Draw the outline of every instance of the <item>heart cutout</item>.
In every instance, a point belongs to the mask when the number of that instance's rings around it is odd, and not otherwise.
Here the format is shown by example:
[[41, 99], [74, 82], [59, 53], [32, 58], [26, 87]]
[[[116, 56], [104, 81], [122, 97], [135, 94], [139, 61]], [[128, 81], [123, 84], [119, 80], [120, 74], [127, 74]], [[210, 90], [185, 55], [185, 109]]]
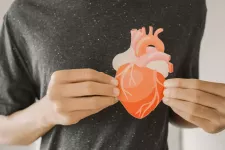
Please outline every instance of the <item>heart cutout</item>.
[[129, 114], [136, 118], [141, 119], [145, 117], [151, 113], [158, 105], [163, 97], [163, 92], [164, 88], [163, 83], [168, 74], [173, 72], [173, 64], [170, 63], [170, 55], [164, 53], [164, 45], [162, 41], [158, 38], [158, 34], [164, 30], [162, 29], [158, 29], [153, 36], [153, 29], [150, 25], [148, 35], [146, 35], [146, 31], [144, 27], [138, 30], [135, 29], [131, 30], [131, 43], [130, 48], [126, 51], [115, 56], [113, 60], [113, 68], [117, 71], [116, 76], [119, 82], [118, 88], [119, 88], [121, 92], [118, 98], [125, 108]]

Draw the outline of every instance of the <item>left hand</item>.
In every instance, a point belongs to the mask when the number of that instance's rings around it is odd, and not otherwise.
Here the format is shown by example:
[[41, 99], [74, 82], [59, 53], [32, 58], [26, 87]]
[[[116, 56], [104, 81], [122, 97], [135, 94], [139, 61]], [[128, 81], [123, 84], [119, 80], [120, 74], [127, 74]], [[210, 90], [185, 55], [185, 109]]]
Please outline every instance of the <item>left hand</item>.
[[174, 112], [187, 121], [201, 128], [209, 133], [216, 133], [222, 131], [225, 127], [225, 84], [208, 82], [195, 79], [170, 79], [164, 82], [165, 88], [163, 102], [167, 105], [171, 107]]

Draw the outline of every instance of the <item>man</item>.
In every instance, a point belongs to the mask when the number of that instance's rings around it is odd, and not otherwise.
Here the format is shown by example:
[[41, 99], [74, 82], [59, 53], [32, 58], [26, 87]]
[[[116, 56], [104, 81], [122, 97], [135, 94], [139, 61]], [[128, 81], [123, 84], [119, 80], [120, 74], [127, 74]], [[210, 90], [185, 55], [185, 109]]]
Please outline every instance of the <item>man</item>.
[[[161, 35], [166, 47], [166, 53], [171, 54], [175, 72], [168, 78], [198, 78], [198, 63], [200, 44], [204, 30], [206, 13], [205, 0], [175, 0], [171, 1], [161, 0], [143, 0], [93, 1], [65, 0], [16, 0], [6, 14], [1, 32], [0, 47], [0, 115], [0, 143], [25, 145], [31, 143], [42, 136], [41, 150], [68, 150], [72, 149], [83, 150], [93, 149], [98, 150], [143, 150], [147, 149], [158, 150], [167, 150], [167, 135], [169, 119], [178, 125], [189, 127], [199, 126], [208, 132], [218, 132], [224, 128], [224, 100], [224, 84], [209, 83], [197, 80], [173, 79], [166, 81], [163, 102], [146, 118], [139, 120], [129, 115], [120, 103], [116, 99], [120, 92], [117, 87], [118, 81], [114, 79], [115, 72], [112, 66], [112, 60], [115, 55], [124, 51], [130, 43], [129, 34], [130, 29], [145, 26], [163, 27], [165, 32]], [[36, 103], [34, 99], [40, 99]], [[168, 106], [172, 108], [172, 112]]]

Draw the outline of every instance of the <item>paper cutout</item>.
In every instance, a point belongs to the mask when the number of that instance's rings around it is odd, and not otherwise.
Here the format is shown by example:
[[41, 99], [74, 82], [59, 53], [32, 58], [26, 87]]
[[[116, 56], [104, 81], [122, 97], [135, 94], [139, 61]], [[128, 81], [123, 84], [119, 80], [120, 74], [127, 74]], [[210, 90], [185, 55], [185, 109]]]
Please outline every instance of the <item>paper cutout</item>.
[[164, 31], [161, 28], [155, 31], [153, 35], [153, 27], [149, 26], [149, 34], [146, 34], [146, 30], [144, 27], [138, 30], [136, 29], [131, 30], [131, 43], [130, 48], [126, 51], [115, 56], [113, 60], [113, 68], [117, 71], [116, 76], [119, 82], [119, 88], [121, 92], [118, 98], [121, 102], [127, 111], [134, 117], [140, 119], [144, 118], [154, 110], [160, 102], [163, 97], [163, 92], [164, 88], [163, 83], [168, 74], [173, 72], [173, 64], [169, 62], [171, 58], [168, 54], [164, 53], [165, 47], [163, 42], [158, 38], [158, 34]]

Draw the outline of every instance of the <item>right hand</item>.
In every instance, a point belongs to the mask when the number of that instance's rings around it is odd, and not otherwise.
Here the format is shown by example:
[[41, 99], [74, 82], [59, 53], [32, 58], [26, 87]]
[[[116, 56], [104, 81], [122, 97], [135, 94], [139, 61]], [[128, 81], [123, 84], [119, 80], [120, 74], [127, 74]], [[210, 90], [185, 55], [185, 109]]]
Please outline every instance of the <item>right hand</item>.
[[91, 69], [75, 69], [73, 70], [67, 70], [57, 71], [52, 74], [51, 78], [45, 98], [51, 105], [53, 109], [51, 109], [51, 114], [49, 119], [52, 120], [53, 124], [67, 125], [76, 124], [82, 119], [96, 113], [114, 104], [119, 101], [115, 98], [119, 95], [119, 90], [116, 86], [118, 85], [118, 81], [112, 77], [101, 72], [96, 71]]

